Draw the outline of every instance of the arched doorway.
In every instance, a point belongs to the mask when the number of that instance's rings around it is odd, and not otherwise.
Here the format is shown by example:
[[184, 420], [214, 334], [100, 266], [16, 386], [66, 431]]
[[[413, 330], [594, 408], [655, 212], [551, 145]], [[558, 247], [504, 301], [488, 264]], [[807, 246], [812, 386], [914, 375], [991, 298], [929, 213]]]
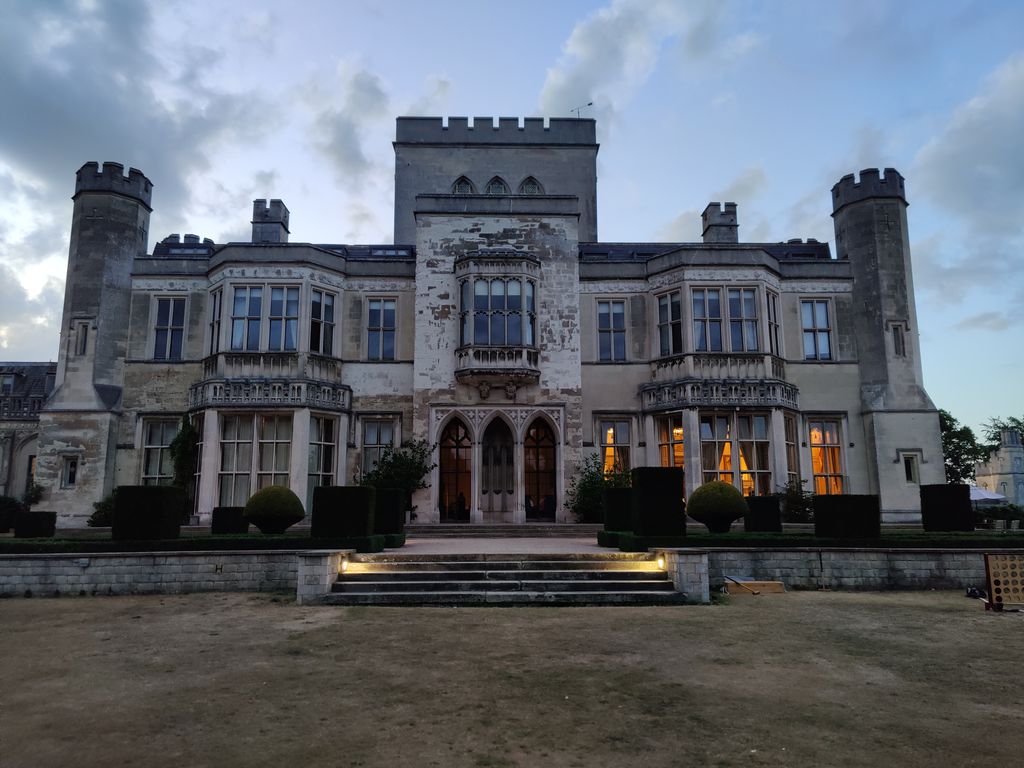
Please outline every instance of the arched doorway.
[[551, 428], [543, 419], [537, 418], [529, 427], [524, 441], [525, 481], [525, 512], [527, 521], [554, 521], [557, 506], [556, 475], [556, 442]]
[[439, 444], [439, 514], [441, 522], [468, 522], [470, 518], [470, 500], [472, 496], [472, 442], [468, 430], [462, 421], [455, 419], [444, 428]]
[[513, 439], [512, 433], [507, 424], [496, 417], [484, 431], [481, 455], [481, 507], [485, 522], [511, 522], [511, 517], [515, 494]]

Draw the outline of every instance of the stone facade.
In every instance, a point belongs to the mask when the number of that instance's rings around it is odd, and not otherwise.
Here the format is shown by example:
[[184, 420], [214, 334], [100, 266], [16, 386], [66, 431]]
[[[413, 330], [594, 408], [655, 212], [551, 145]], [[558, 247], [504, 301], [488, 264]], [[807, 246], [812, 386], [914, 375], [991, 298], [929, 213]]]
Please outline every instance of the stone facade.
[[56, 365], [52, 363], [0, 363], [0, 496], [22, 498], [35, 478], [35, 467], [38, 454], [38, 419], [43, 406], [53, 389], [56, 373]]
[[768, 493], [793, 479], [818, 492], [879, 493], [887, 520], [913, 520], [918, 513], [917, 485], [943, 481], [937, 412], [923, 390], [902, 177], [892, 168], [842, 178], [832, 190], [838, 253], [820, 242], [742, 243], [736, 204], [711, 203], [701, 216], [705, 234], [699, 243], [603, 243], [597, 237], [595, 122], [591, 120], [515, 120], [400, 118], [397, 123], [394, 245], [292, 244], [290, 212], [282, 200], [254, 201], [251, 242], [217, 244], [194, 235], [170, 235], [147, 250], [152, 183], [138, 170], [88, 163], [77, 174], [57, 385], [40, 417], [38, 478], [62, 526], [82, 524], [96, 502], [119, 484], [167, 482], [171, 470], [167, 446], [185, 415], [202, 435], [195, 512], [205, 522], [215, 506], [241, 504], [259, 486], [287, 483], [307, 504], [314, 485], [348, 483], [389, 447], [417, 437], [436, 447], [430, 486], [414, 498], [419, 521], [568, 521], [565, 493], [582, 455], [596, 451], [608, 468], [666, 464], [685, 467], [686, 493], [712, 478], [728, 479], [747, 493]]
[[1024, 506], [1024, 446], [1021, 435], [1017, 430], [1008, 429], [1000, 431], [1000, 445], [992, 452], [987, 460], [976, 464], [975, 471], [977, 485], [985, 489], [1005, 496], [1008, 503]]

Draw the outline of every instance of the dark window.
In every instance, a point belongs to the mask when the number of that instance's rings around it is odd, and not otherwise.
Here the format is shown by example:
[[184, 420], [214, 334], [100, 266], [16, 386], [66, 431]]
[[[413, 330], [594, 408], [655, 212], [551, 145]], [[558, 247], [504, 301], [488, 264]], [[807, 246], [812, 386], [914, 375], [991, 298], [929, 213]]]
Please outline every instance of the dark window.
[[182, 348], [184, 328], [185, 302], [185, 297], [157, 298], [157, 314], [155, 330], [154, 359], [161, 360], [180, 360], [182, 356]]
[[678, 292], [663, 295], [658, 298], [660, 355], [664, 356], [681, 354], [683, 350], [682, 334], [681, 300]]
[[696, 352], [719, 352], [723, 351], [721, 302], [719, 289], [694, 289], [692, 296], [694, 347]]
[[598, 344], [600, 361], [625, 361], [626, 357], [625, 342], [625, 301], [598, 301]]
[[395, 360], [396, 311], [396, 300], [388, 298], [373, 298], [368, 301], [367, 360]]

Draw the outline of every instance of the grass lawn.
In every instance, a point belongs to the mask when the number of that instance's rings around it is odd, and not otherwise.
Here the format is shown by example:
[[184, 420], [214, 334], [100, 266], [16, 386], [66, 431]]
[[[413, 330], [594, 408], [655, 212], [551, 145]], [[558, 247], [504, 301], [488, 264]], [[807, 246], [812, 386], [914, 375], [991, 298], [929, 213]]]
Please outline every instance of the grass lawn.
[[914, 766], [1019, 765], [1024, 744], [1024, 614], [992, 614], [956, 593], [795, 593], [734, 598], [727, 604], [708, 607], [624, 608], [433, 609], [298, 607], [287, 596], [209, 595], [0, 600], [0, 765], [5, 768], [61, 766], [574, 766]]

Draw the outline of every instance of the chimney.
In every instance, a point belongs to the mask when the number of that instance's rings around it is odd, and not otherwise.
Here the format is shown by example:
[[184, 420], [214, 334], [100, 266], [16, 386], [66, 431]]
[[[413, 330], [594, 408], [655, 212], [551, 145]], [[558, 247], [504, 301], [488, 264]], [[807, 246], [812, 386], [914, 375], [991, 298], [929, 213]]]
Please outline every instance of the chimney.
[[703, 243], [738, 243], [738, 230], [737, 205], [733, 202], [727, 202], [723, 205], [717, 202], [710, 202], [702, 214], [703, 234]]
[[268, 205], [266, 199], [253, 200], [252, 243], [287, 243], [289, 232], [289, 211], [280, 199], [271, 199]]

